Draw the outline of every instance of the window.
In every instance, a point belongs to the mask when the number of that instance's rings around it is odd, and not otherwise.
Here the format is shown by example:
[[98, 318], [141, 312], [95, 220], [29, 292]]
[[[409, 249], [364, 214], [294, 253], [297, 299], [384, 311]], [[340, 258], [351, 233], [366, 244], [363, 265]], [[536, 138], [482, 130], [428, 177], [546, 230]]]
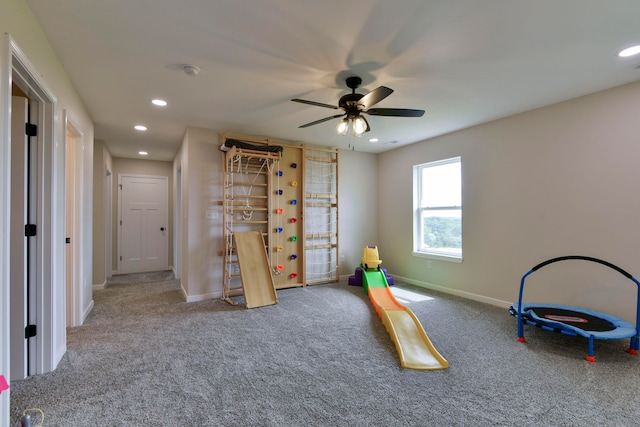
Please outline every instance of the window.
[[461, 157], [447, 159], [414, 166], [414, 255], [457, 262], [462, 262], [462, 224]]

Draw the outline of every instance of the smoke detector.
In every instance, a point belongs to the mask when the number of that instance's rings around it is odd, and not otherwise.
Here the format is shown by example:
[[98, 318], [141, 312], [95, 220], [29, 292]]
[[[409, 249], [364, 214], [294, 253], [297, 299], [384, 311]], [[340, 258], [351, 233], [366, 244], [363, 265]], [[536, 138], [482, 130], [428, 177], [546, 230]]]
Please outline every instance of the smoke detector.
[[189, 76], [194, 77], [198, 75], [200, 71], [200, 70], [197, 66], [191, 65], [184, 65], [183, 68], [184, 73]]

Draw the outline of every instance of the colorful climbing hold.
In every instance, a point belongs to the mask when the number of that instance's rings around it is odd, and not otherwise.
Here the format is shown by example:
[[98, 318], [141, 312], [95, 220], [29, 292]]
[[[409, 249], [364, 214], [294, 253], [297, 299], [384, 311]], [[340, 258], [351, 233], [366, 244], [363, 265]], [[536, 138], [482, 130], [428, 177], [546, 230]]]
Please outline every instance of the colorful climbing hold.
[[291, 273], [289, 277], [292, 279], [298, 278], [297, 277], [297, 273]]
[[293, 187], [297, 187], [298, 184], [297, 181], [291, 181], [290, 185]]
[[297, 236], [291, 236], [290, 239], [292, 242], [296, 242], [297, 240]]
[[297, 200], [295, 199], [294, 199], [289, 202], [293, 205], [296, 205], [297, 204]]
[[283, 232], [283, 228], [282, 227], [278, 227], [277, 229], [276, 227], [276, 231], [277, 233], [281, 233]]
[[284, 211], [283, 208], [277, 208], [276, 211], [277, 214], [283, 214]]
[[289, 219], [290, 224], [291, 223], [295, 223], [297, 222], [297, 218], [293, 217]]
[[295, 168], [293, 169], [297, 168], [297, 163], [291, 163], [291, 168]]
[[297, 259], [297, 255], [295, 254], [291, 254], [290, 257], [291, 260], [293, 260]]

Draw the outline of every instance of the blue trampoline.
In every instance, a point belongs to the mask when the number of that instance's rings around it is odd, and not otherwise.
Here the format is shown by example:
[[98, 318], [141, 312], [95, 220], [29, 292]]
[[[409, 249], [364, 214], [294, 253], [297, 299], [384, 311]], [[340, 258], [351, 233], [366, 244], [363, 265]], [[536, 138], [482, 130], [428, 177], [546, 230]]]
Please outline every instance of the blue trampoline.
[[[513, 304], [510, 308], [510, 314], [518, 318], [518, 341], [526, 342], [524, 336], [524, 323], [547, 330], [557, 332], [570, 336], [581, 336], [589, 339], [587, 361], [595, 362], [594, 351], [594, 339], [613, 340], [630, 338], [630, 346], [627, 352], [634, 355], [638, 354], [640, 343], [640, 282], [629, 273], [611, 263], [595, 258], [583, 256], [562, 256], [545, 261], [537, 265], [522, 276], [518, 302]], [[615, 270], [629, 279], [639, 288], [636, 305], [636, 325], [634, 326], [625, 320], [611, 315], [579, 307], [539, 303], [523, 303], [523, 292], [526, 278], [546, 265], [565, 260], [582, 260], [599, 263]]]

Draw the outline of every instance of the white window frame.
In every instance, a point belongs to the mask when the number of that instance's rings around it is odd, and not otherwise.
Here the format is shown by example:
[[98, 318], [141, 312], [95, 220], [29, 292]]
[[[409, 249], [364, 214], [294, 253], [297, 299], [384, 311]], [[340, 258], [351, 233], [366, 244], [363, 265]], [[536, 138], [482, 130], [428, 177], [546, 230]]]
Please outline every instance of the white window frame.
[[453, 253], [450, 251], [433, 248], [423, 248], [422, 243], [423, 229], [422, 212], [430, 210], [446, 210], [459, 211], [462, 222], [462, 188], [460, 188], [461, 196], [460, 206], [437, 206], [425, 207], [421, 205], [422, 183], [421, 175], [424, 169], [446, 165], [454, 163], [459, 163], [462, 170], [462, 161], [460, 156], [421, 164], [413, 165], [413, 184], [414, 196], [413, 213], [414, 217], [413, 226], [414, 233], [413, 240], [413, 255], [417, 257], [461, 263], [463, 261], [462, 248], [459, 253]]

